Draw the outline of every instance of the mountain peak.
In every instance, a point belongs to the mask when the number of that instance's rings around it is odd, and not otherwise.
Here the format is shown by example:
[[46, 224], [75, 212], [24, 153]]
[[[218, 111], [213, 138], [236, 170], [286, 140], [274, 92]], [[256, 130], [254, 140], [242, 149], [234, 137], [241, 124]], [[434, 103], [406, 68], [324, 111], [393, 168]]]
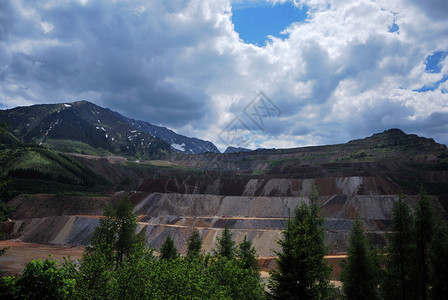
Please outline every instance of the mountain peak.
[[369, 137], [363, 139], [353, 140], [348, 143], [353, 145], [358, 144], [370, 145], [370, 147], [377, 148], [398, 147], [403, 150], [408, 149], [408, 150], [415, 149], [413, 150], [422, 149], [438, 149], [442, 150], [446, 148], [446, 145], [439, 144], [430, 138], [421, 137], [415, 134], [408, 134], [400, 129], [396, 128], [392, 128], [384, 131], [380, 133], [376, 133]]
[[[130, 156], [146, 155], [153, 151], [169, 152], [174, 151], [190, 154], [196, 154], [208, 152], [220, 153], [213, 143], [199, 139], [187, 137], [176, 133], [168, 128], [153, 125], [144, 121], [134, 120], [85, 100], [53, 104], [44, 104], [10, 109], [4, 114], [0, 114], [0, 122], [6, 122], [19, 140], [45, 145], [49, 142], [53, 143], [56, 136], [60, 139], [68, 140], [72, 137], [79, 142], [87, 143], [91, 147], [95, 148], [93, 140], [106, 139], [110, 145], [104, 144], [104, 149], [113, 149], [113, 153]], [[77, 116], [70, 115], [71, 119], [76, 120], [79, 132], [75, 132], [74, 126], [64, 128], [61, 124], [61, 118], [57, 116], [62, 112], [69, 110]], [[84, 151], [72, 145], [69, 150], [75, 152]], [[66, 152], [64, 144], [64, 149], [58, 148], [61, 152]], [[69, 122], [64, 122], [65, 126], [69, 126]], [[58, 136], [54, 133], [58, 129]], [[88, 151], [96, 151], [89, 148]], [[67, 118], [67, 114], [62, 114]], [[66, 130], [66, 134], [62, 133]]]

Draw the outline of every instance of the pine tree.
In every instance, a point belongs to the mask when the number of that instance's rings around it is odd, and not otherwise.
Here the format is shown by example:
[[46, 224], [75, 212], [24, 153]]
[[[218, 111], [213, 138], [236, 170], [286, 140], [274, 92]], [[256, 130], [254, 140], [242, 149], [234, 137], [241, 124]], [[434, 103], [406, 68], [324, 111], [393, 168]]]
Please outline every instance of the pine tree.
[[202, 240], [200, 236], [199, 231], [195, 228], [190, 236], [188, 240], [187, 249], [187, 257], [189, 258], [200, 257], [201, 253], [202, 245]]
[[448, 226], [445, 220], [439, 219], [441, 218], [436, 218], [434, 224], [434, 236], [432, 244], [430, 250], [430, 256], [432, 264], [432, 276], [431, 280], [432, 284], [432, 288], [431, 292], [433, 299], [440, 299], [444, 295], [448, 295]]
[[104, 217], [100, 219], [99, 224], [95, 229], [89, 246], [86, 250], [88, 255], [99, 251], [104, 254], [108, 261], [110, 261], [115, 257], [117, 265], [121, 264], [125, 257], [129, 256], [132, 252], [137, 251], [139, 247], [143, 247], [143, 245], [136, 234], [137, 224], [137, 217], [133, 212], [134, 207], [130, 202], [128, 196], [124, 195], [117, 203], [113, 202], [106, 207], [104, 213]]
[[235, 241], [232, 240], [232, 234], [228, 228], [227, 223], [226, 223], [222, 236], [219, 238], [217, 238], [218, 243], [217, 245], [217, 249], [214, 250], [214, 255], [217, 256], [225, 257], [229, 259], [233, 258], [235, 254]]
[[174, 244], [174, 240], [172, 239], [170, 235], [168, 235], [162, 245], [161, 250], [161, 256], [160, 254], [161, 259], [174, 260], [178, 258], [179, 256], [178, 250], [177, 249]]
[[137, 241], [136, 228], [137, 230], [137, 217], [133, 214], [134, 207], [129, 200], [128, 196], [124, 196], [118, 204], [115, 210], [115, 218], [117, 234], [117, 238], [115, 242], [115, 248], [117, 252], [117, 263], [120, 264], [123, 262], [124, 257], [132, 253], [133, 249]]
[[386, 278], [382, 285], [383, 289], [383, 295], [385, 299], [412, 299], [413, 289], [411, 278], [413, 270], [414, 262], [415, 245], [413, 235], [413, 218], [409, 206], [402, 195], [399, 195], [399, 199], [393, 203], [392, 216], [391, 234], [387, 235], [389, 245], [386, 252]]
[[283, 251], [275, 253], [278, 255], [277, 264], [277, 270], [272, 271], [269, 283], [270, 293], [270, 297], [274, 299], [322, 299], [327, 297], [329, 292], [329, 277], [331, 272], [331, 268], [324, 260], [324, 256], [327, 252], [327, 248], [324, 244], [324, 230], [323, 225], [324, 219], [318, 216], [319, 209], [317, 205], [318, 195], [315, 187], [313, 186], [312, 193], [310, 197], [310, 204], [303, 203], [299, 206], [295, 208], [295, 217], [287, 221], [287, 227], [283, 232], [283, 240], [278, 241]]
[[434, 228], [434, 215], [427, 194], [422, 188], [419, 194], [419, 199], [415, 211], [415, 238], [416, 246], [415, 269], [413, 273], [416, 279], [415, 282], [418, 292], [419, 297], [424, 300], [427, 299], [429, 290], [429, 273], [430, 257], [429, 253], [431, 244], [433, 240]]
[[358, 217], [353, 224], [350, 236], [350, 244], [348, 249], [347, 262], [343, 264], [343, 269], [341, 275], [341, 280], [343, 284], [343, 288], [347, 299], [377, 299], [378, 295], [377, 287], [380, 282], [379, 275], [381, 271], [376, 254], [369, 242], [364, 232], [362, 221]]
[[237, 252], [237, 256], [239, 259], [243, 268], [249, 270], [253, 271], [255, 273], [259, 273], [260, 269], [260, 266], [257, 260], [257, 257], [256, 250], [252, 245], [251, 241], [247, 240], [247, 236], [244, 236], [244, 238], [242, 242], [238, 245]]

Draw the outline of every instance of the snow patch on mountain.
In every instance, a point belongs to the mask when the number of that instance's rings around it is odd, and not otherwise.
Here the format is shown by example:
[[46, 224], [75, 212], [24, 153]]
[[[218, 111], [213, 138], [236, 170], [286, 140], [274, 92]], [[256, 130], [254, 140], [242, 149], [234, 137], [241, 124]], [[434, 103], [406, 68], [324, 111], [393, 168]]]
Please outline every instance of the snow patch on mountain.
[[179, 144], [181, 145], [177, 144], [173, 143], [172, 145], [171, 143], [171, 147], [176, 150], [183, 152], [185, 152], [185, 143]]

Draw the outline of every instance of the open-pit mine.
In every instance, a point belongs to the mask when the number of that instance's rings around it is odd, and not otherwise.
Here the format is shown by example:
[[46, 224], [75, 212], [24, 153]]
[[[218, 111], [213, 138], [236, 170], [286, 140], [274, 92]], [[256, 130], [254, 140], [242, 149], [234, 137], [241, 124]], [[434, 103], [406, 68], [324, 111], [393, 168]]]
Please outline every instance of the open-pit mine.
[[[172, 236], [179, 251], [185, 255], [188, 238], [194, 227], [198, 229], [203, 239], [203, 250], [209, 253], [226, 225], [230, 228], [237, 243], [246, 236], [254, 245], [259, 257], [274, 257], [280, 249], [277, 240], [281, 239], [288, 218], [293, 215], [295, 206], [309, 201], [308, 196], [314, 183], [319, 193], [320, 214], [325, 218], [326, 235], [325, 242], [329, 247], [331, 254], [345, 253], [348, 245], [348, 238], [354, 219], [358, 215], [364, 222], [366, 231], [374, 243], [381, 246], [386, 244], [385, 234], [390, 226], [391, 209], [400, 192], [412, 205], [416, 203], [418, 190], [422, 187], [426, 189], [436, 210], [444, 216], [448, 205], [448, 169], [444, 162], [448, 156], [446, 146], [438, 144], [432, 140], [406, 134], [398, 130], [391, 130], [371, 137], [339, 145], [278, 150], [262, 150], [231, 154], [171, 155], [164, 160], [130, 163], [125, 160], [75, 155], [71, 156], [97, 174], [112, 183], [110, 190], [102, 192], [100, 196], [84, 196], [57, 194], [31, 194], [17, 196], [8, 203], [17, 209], [11, 220], [1, 224], [1, 230], [7, 234], [6, 238], [22, 242], [68, 247], [86, 246], [103, 213], [104, 206], [110, 201], [127, 193], [134, 205], [139, 224], [138, 231], [144, 233], [148, 247], [153, 247], [157, 251], [167, 236]], [[0, 262], [0, 269], [8, 264], [6, 253]], [[9, 252], [14, 252], [13, 245]]]

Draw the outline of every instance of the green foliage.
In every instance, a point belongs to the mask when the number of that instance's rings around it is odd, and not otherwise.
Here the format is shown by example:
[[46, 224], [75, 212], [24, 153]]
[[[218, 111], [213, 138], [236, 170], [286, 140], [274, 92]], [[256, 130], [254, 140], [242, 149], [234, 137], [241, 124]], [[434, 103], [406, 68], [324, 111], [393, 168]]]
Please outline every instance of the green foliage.
[[187, 258], [191, 259], [195, 257], [200, 257], [201, 255], [202, 244], [202, 240], [200, 236], [199, 231], [195, 228], [189, 238], [187, 244]]
[[218, 257], [220, 258], [210, 260], [210, 265], [207, 270], [208, 274], [217, 281], [217, 285], [224, 288], [227, 295], [232, 299], [263, 299], [264, 295], [263, 288], [260, 282], [258, 273], [255, 273], [250, 270], [243, 268], [241, 262], [234, 258], [230, 259], [226, 257]]
[[277, 159], [275, 160], [271, 160], [269, 163], [269, 165], [267, 169], [274, 169], [280, 166], [288, 160], [286, 159]]
[[[12, 215], [15, 211], [15, 208], [3, 202], [3, 199], [0, 199], [0, 222], [7, 221]], [[8, 184], [8, 181], [4, 180], [0, 180], [0, 191], [2, 191], [4, 187]], [[4, 254], [9, 248], [10, 247], [2, 247], [4, 248], [0, 248], [0, 256]], [[1, 234], [0, 232], [0, 237], [4, 236], [6, 234], [2, 232]]]
[[317, 205], [318, 195], [315, 186], [310, 196], [310, 204], [303, 203], [295, 208], [295, 215], [293, 219], [288, 220], [287, 227], [283, 232], [283, 239], [278, 241], [283, 251], [277, 253], [278, 257], [277, 262], [278, 269], [271, 272], [271, 276], [269, 281], [270, 297], [274, 299], [323, 299], [327, 298], [330, 291], [329, 286], [329, 277], [331, 272], [331, 268], [323, 259], [328, 250], [324, 245], [324, 230], [323, 225], [324, 219], [318, 216], [319, 209]]
[[401, 194], [398, 200], [394, 203], [392, 211], [392, 217], [391, 234], [387, 235], [389, 245], [386, 251], [386, 276], [383, 285], [383, 295], [385, 299], [410, 299], [413, 292], [413, 285], [411, 279], [413, 270], [415, 247], [413, 240], [413, 226], [414, 220], [409, 206]]
[[95, 249], [97, 250], [93, 252], [86, 251], [83, 255], [79, 269], [79, 272], [77, 277], [76, 295], [75, 299], [107, 299], [109, 291], [106, 288], [111, 280], [113, 280], [113, 273], [115, 265], [114, 261], [111, 256], [111, 251], [109, 246], [105, 244]]
[[109, 285], [109, 283], [113, 278], [115, 264], [112, 258], [110, 246], [106, 244], [96, 248], [96, 251], [91, 252], [87, 251], [83, 254], [76, 283], [77, 283], [76, 290], [76, 299], [107, 299], [109, 291], [105, 288]]
[[268, 172], [266, 171], [268, 170], [263, 170], [259, 169], [261, 170], [253, 170], [252, 174], [250, 175], [255, 176], [257, 176], [262, 175]]
[[343, 158], [336, 159], [336, 161], [353, 160], [363, 160], [373, 158], [373, 155], [371, 154], [369, 154], [363, 151], [359, 151], [361, 152], [356, 152], [346, 156], [341, 157]]
[[[51, 260], [44, 262], [32, 261], [20, 278], [5, 277], [0, 280], [0, 297], [8, 299], [66, 299], [213, 299], [264, 299], [264, 291], [259, 279], [259, 273], [245, 268], [242, 260], [234, 258], [230, 259], [223, 257], [208, 259], [206, 263], [201, 256], [192, 256], [188, 258], [166, 259], [157, 259], [153, 254], [153, 249], [146, 249], [140, 244], [134, 243], [128, 255], [123, 256], [122, 262], [118, 265], [113, 258], [117, 250], [113, 251], [109, 244], [104, 244], [84, 253], [78, 268], [72, 261], [66, 261], [62, 268], [56, 268], [56, 264]], [[100, 241], [106, 241], [110, 236], [106, 236]]]
[[43, 262], [40, 260], [33, 260], [28, 264], [24, 270], [23, 275], [19, 277], [15, 283], [16, 294], [18, 295], [20, 299], [69, 299], [74, 294], [76, 281], [75, 279], [70, 277], [70, 275], [65, 268], [58, 268], [58, 261], [51, 258]]
[[117, 263], [122, 263], [124, 256], [131, 254], [134, 249], [134, 244], [138, 242], [138, 237], [135, 232], [137, 228], [137, 216], [133, 213], [134, 207], [130, 202], [128, 196], [122, 197], [114, 211], [111, 214], [115, 219], [117, 234], [117, 238], [115, 242], [115, 248], [117, 252]]
[[177, 249], [174, 244], [174, 240], [172, 239], [170, 235], [168, 235], [162, 245], [161, 250], [161, 256], [160, 254], [161, 259], [172, 260], [176, 260], [179, 256], [178, 250]]
[[416, 246], [415, 265], [415, 270], [413, 274], [415, 274], [415, 285], [418, 290], [418, 296], [422, 299], [427, 299], [429, 292], [429, 275], [430, 255], [429, 253], [434, 233], [434, 214], [430, 205], [430, 203], [425, 191], [421, 189], [418, 202], [415, 211], [415, 242]]
[[101, 156], [114, 155], [109, 148], [109, 150], [102, 148], [98, 147], [94, 147], [86, 143], [79, 141], [75, 140], [63, 139], [46, 139], [42, 146], [51, 150], [69, 153], [78, 153], [88, 155], [94, 155]]
[[441, 218], [436, 218], [434, 224], [434, 234], [433, 239], [430, 250], [430, 260], [432, 264], [432, 272], [431, 276], [432, 288], [431, 293], [433, 299], [437, 299], [442, 295], [448, 295], [448, 227], [445, 221], [440, 219]]
[[252, 245], [251, 241], [247, 240], [247, 236], [245, 234], [243, 241], [239, 244], [237, 248], [236, 255], [244, 269], [249, 270], [257, 274], [259, 274], [260, 270], [260, 265], [258, 264], [256, 250]]
[[259, 275], [243, 268], [241, 262], [235, 259], [217, 258], [211, 259], [207, 265], [202, 258], [198, 257], [170, 259], [157, 259], [153, 254], [152, 250], [138, 248], [138, 251], [133, 251], [131, 255], [125, 257], [122, 263], [115, 268], [108, 260], [106, 255], [99, 251], [90, 256], [85, 256], [82, 261], [77, 279], [76, 299], [263, 299], [263, 289], [259, 280]]
[[14, 214], [15, 210], [15, 208], [7, 204], [1, 200], [0, 201], [0, 222], [6, 221]]
[[378, 292], [378, 286], [381, 282], [380, 277], [381, 271], [378, 257], [374, 249], [370, 244], [364, 232], [362, 221], [358, 217], [352, 227], [350, 238], [350, 244], [347, 252], [347, 263], [343, 263], [343, 269], [341, 275], [341, 280], [343, 284], [344, 293], [348, 299], [377, 299], [379, 295]]
[[69, 156], [35, 146], [33, 147], [21, 145], [0, 149], [0, 178], [11, 178], [13, 180], [8, 189], [8, 197], [23, 193], [54, 192], [76, 190], [84, 190], [92, 188], [99, 185], [105, 187], [111, 184], [108, 181], [100, 177], [88, 168], [73, 158]]
[[137, 225], [137, 217], [133, 212], [134, 207], [130, 202], [128, 196], [124, 195], [118, 202], [112, 202], [105, 208], [104, 217], [100, 219], [99, 226], [96, 227], [92, 237], [90, 245], [87, 249], [88, 254], [89, 253], [99, 252], [104, 254], [107, 261], [111, 261], [114, 257], [117, 265], [121, 264], [126, 256], [130, 255], [139, 248], [137, 246], [143, 247], [143, 245], [136, 233]]
[[[3, 199], [0, 198], [0, 222], [6, 221], [12, 216], [15, 211], [15, 208], [5, 203]], [[5, 188], [10, 182], [11, 181], [5, 180], [0, 180], [0, 192], [4, 192], [3, 191]]]
[[438, 160], [435, 166], [434, 167], [435, 170], [448, 170], [448, 151], [442, 151], [438, 153]]
[[386, 277], [382, 287], [384, 299], [439, 299], [448, 292], [448, 224], [435, 215], [425, 191], [421, 189], [414, 214], [402, 196], [394, 204], [392, 222], [392, 233], [388, 235], [389, 245], [386, 252], [385, 269]]
[[6, 276], [4, 277], [0, 277], [0, 299], [14, 299], [18, 298], [18, 292], [16, 284], [17, 278], [13, 276]]
[[232, 240], [232, 234], [229, 229], [226, 222], [226, 224], [224, 230], [221, 237], [217, 238], [217, 248], [213, 250], [215, 256], [222, 257], [229, 259], [233, 258], [235, 254], [235, 241]]
[[422, 188], [419, 194], [419, 198], [413, 214], [402, 195], [394, 204], [392, 222], [392, 233], [388, 235], [389, 245], [386, 252], [385, 269], [386, 278], [382, 286], [383, 295], [384, 299], [441, 299], [442, 295], [446, 295], [448, 291], [448, 224], [437, 217], [431, 206], [430, 199]]

